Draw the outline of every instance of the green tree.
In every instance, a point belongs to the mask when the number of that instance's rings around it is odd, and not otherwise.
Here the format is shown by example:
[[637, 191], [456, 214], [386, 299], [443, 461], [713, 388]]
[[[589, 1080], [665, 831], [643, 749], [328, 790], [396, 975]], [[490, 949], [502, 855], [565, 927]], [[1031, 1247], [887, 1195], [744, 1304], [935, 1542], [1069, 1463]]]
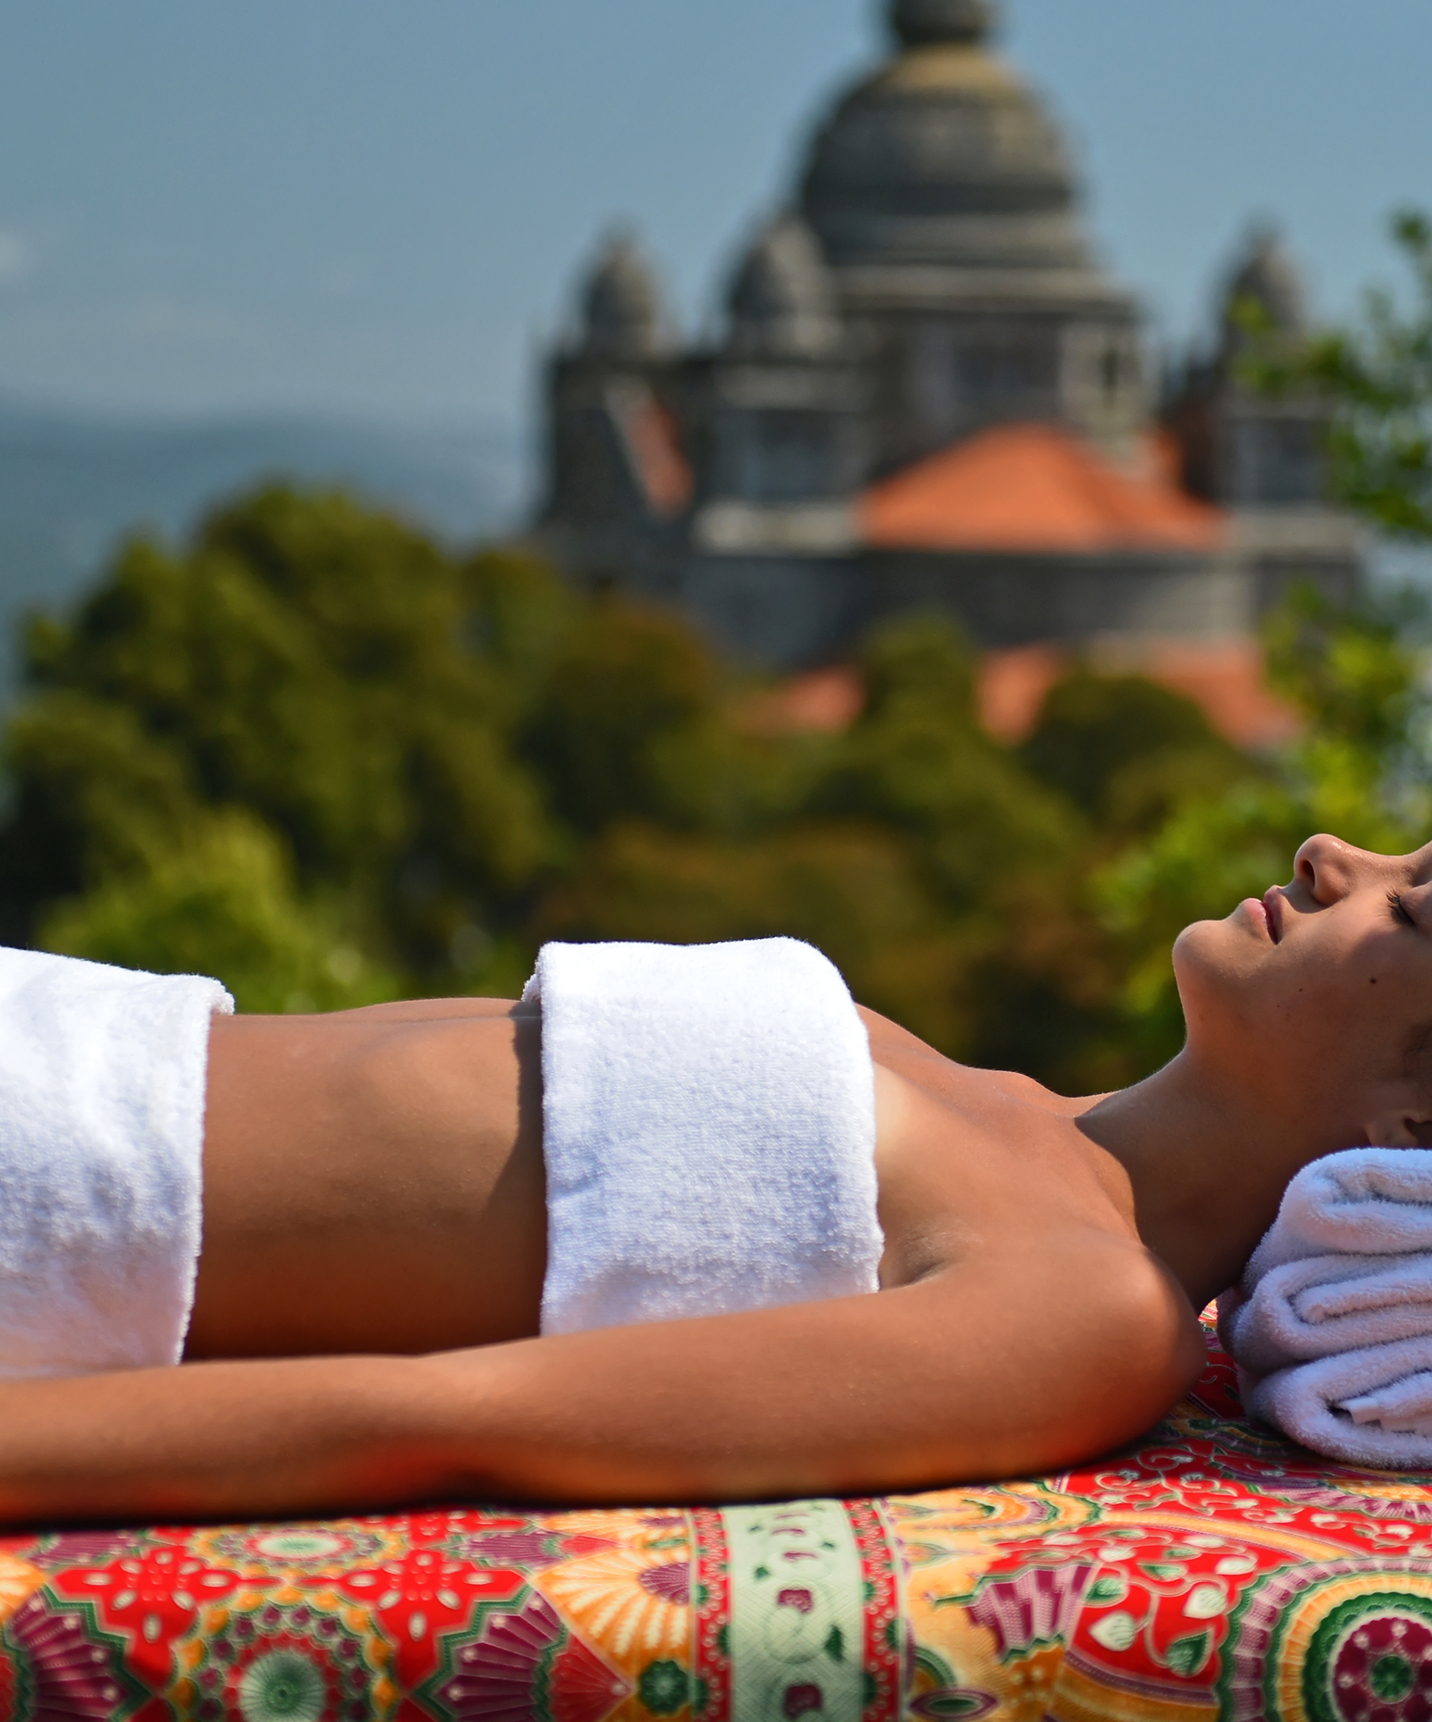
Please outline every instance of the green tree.
[[[1295, 846], [1312, 831], [1331, 830], [1365, 847], [1391, 852], [1414, 847], [1432, 835], [1425, 662], [1426, 604], [1408, 593], [1369, 599], [1341, 612], [1304, 588], [1269, 618], [1266, 631], [1270, 678], [1304, 714], [1305, 732], [1265, 778], [1235, 782], [1223, 796], [1200, 794], [1177, 800], [1152, 835], [1105, 866], [1094, 885], [1105, 923], [1123, 941], [1127, 1030], [1146, 1068], [1175, 1052], [1183, 1031], [1167, 951], [1175, 934], [1192, 919], [1225, 914], [1237, 900], [1290, 877]], [[1323, 332], [1301, 348], [1259, 339], [1255, 317], [1243, 366], [1247, 380], [1270, 391], [1316, 388], [1333, 408], [1329, 447], [1334, 493], [1381, 531], [1414, 540], [1432, 540], [1432, 222], [1409, 210], [1394, 218], [1391, 230], [1413, 277], [1415, 301], [1407, 312], [1383, 289], [1367, 293], [1359, 322]]]
[[1339, 496], [1385, 532], [1424, 540], [1432, 537], [1432, 221], [1422, 212], [1406, 209], [1392, 218], [1392, 235], [1413, 280], [1414, 304], [1404, 313], [1393, 294], [1379, 287], [1366, 293], [1361, 323], [1321, 334], [1304, 355], [1254, 368], [1266, 387], [1314, 385], [1328, 393], [1336, 408], [1331, 437], [1334, 483]]
[[270, 832], [305, 913], [319, 911], [376, 972], [393, 970], [413, 986], [452, 974], [454, 941], [467, 930], [517, 926], [558, 841], [539, 786], [514, 751], [513, 736], [574, 619], [556, 582], [539, 570], [499, 559], [460, 565], [403, 523], [335, 496], [302, 496], [275, 486], [215, 514], [183, 554], [137, 540], [123, 548], [94, 594], [69, 618], [37, 617], [24, 638], [30, 696], [12, 718], [5, 743], [13, 793], [0, 870], [9, 937], [31, 939], [72, 898], [108, 890], [112, 924], [122, 880], [131, 896], [178, 854], [219, 862], [208, 824], [216, 811], [241, 811]]
[[219, 973], [242, 1010], [279, 1012], [345, 1008], [398, 996], [402, 984], [346, 940], [334, 916], [296, 895], [290, 861], [273, 831], [249, 814], [236, 809], [214, 813], [193, 827], [179, 846], [155, 856], [149, 866], [116, 871], [89, 892], [53, 905], [37, 929], [40, 947], [97, 961], [168, 972]]
[[1019, 750], [1024, 761], [1039, 780], [1068, 796], [1100, 831], [1118, 839], [1155, 829], [1176, 805], [1194, 798], [1214, 798], [1254, 774], [1251, 760], [1214, 731], [1195, 702], [1143, 677], [1099, 675], [1082, 666], [1055, 684], [1044, 701], [1036, 727]]
[[1220, 798], [1195, 797], [1177, 806], [1148, 841], [1121, 853], [1094, 880], [1106, 925], [1122, 940], [1125, 954], [1124, 1002], [1130, 1039], [1147, 1069], [1171, 1056], [1181, 1042], [1182, 1025], [1168, 952], [1177, 933], [1193, 920], [1226, 915], [1239, 900], [1290, 878], [1295, 848], [1310, 832], [1327, 829], [1367, 848], [1394, 853], [1417, 846], [1432, 833], [1428, 764], [1422, 743], [1428, 712], [1420, 652], [1406, 635], [1406, 603], [1365, 603], [1343, 612], [1304, 587], [1268, 620], [1269, 664], [1273, 683], [1303, 711], [1306, 729], [1272, 773], [1241, 782]]

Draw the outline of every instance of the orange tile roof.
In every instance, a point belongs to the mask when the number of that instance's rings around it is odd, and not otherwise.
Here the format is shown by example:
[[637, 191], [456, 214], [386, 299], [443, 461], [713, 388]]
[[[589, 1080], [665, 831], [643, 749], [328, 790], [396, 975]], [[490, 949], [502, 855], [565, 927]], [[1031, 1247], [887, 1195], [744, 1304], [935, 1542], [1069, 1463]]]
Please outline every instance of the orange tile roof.
[[662, 519], [680, 514], [690, 501], [694, 488], [693, 473], [680, 445], [679, 432], [674, 415], [648, 391], [642, 390], [619, 402], [617, 409], [618, 422], [633, 468], [651, 512]]
[[[1261, 644], [1254, 638], [1202, 641], [1162, 639], [1124, 642], [1101, 641], [1083, 651], [1084, 661], [1097, 673], [1142, 675], [1191, 699], [1201, 708], [1213, 728], [1236, 745], [1256, 751], [1273, 750], [1297, 736], [1303, 724], [1297, 712], [1267, 688]], [[980, 661], [977, 683], [977, 710], [986, 731], [1005, 743], [1017, 743], [1035, 728], [1046, 693], [1075, 665], [1075, 649], [1051, 642], [990, 651]]]
[[865, 491], [857, 502], [857, 525], [862, 538], [871, 546], [927, 550], [1089, 554], [1132, 550], [1211, 551], [1225, 542], [1228, 521], [1222, 511], [1192, 498], [1171, 483], [1154, 458], [1145, 459], [1140, 470], [1126, 470], [1071, 433], [1047, 424], [1016, 424], [986, 431], [922, 460]]
[[734, 714], [737, 727], [751, 734], [776, 735], [791, 733], [840, 733], [850, 726], [860, 714], [865, 704], [865, 689], [861, 675], [853, 665], [837, 665], [792, 676], [774, 686], [746, 696]]

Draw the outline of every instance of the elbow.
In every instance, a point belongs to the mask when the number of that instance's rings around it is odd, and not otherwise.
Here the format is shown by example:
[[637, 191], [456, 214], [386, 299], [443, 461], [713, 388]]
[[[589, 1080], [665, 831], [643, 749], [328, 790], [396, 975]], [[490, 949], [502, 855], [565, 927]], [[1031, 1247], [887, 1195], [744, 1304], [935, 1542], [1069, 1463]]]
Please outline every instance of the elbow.
[[989, 1474], [1039, 1474], [1089, 1462], [1140, 1437], [1173, 1407], [1206, 1369], [1207, 1356], [1201, 1327], [1182, 1292], [1163, 1265], [1140, 1247], [1091, 1278], [1078, 1305], [1052, 1326], [1047, 1347], [1046, 1392], [1033, 1391], [1023, 1402], [1019, 1428], [1008, 1430], [1009, 1444]]
[[1188, 1391], [1208, 1365], [1201, 1324], [1172, 1275], [1157, 1258], [1140, 1247], [1089, 1299], [1089, 1368], [1077, 1401], [1085, 1434], [1074, 1462], [1096, 1457], [1140, 1437]]

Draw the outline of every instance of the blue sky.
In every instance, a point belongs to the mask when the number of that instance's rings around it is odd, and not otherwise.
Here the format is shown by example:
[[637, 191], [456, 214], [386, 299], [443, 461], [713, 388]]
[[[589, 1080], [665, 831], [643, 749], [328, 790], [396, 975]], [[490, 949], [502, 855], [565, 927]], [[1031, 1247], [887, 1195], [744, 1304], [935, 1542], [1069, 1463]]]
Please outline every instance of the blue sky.
[[[523, 421], [536, 351], [564, 313], [574, 273], [609, 223], [634, 222], [658, 260], [688, 326], [711, 314], [721, 273], [752, 222], [782, 198], [810, 120], [883, 40], [873, 0], [0, 0], [0, 391], [72, 407], [151, 412], [271, 409], [351, 412], [396, 421]], [[1157, 328], [1183, 339], [1197, 326], [1232, 246], [1251, 218], [1276, 217], [1307, 266], [1323, 310], [1346, 312], [1363, 281], [1393, 272], [1383, 234], [1387, 210], [1405, 200], [1432, 206], [1432, 107], [1424, 93], [1432, 52], [1432, 4], [1414, 0], [1009, 0], [1005, 49], [1053, 101], [1089, 179], [1091, 224], [1107, 261], [1142, 293]]]

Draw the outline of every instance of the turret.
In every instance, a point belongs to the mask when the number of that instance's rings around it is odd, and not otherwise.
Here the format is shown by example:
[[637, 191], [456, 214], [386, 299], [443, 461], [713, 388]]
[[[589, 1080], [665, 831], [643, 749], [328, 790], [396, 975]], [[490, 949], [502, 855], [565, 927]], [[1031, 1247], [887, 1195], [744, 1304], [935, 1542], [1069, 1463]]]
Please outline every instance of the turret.
[[728, 350], [732, 356], [747, 358], [820, 358], [840, 346], [841, 326], [832, 281], [818, 244], [808, 225], [797, 215], [787, 214], [775, 218], [761, 231], [735, 273], [728, 296], [730, 331]]
[[667, 325], [660, 292], [650, 265], [631, 237], [620, 233], [608, 241], [587, 279], [581, 295], [582, 311], [581, 352], [590, 357], [621, 360], [643, 360], [658, 355], [667, 345]]

